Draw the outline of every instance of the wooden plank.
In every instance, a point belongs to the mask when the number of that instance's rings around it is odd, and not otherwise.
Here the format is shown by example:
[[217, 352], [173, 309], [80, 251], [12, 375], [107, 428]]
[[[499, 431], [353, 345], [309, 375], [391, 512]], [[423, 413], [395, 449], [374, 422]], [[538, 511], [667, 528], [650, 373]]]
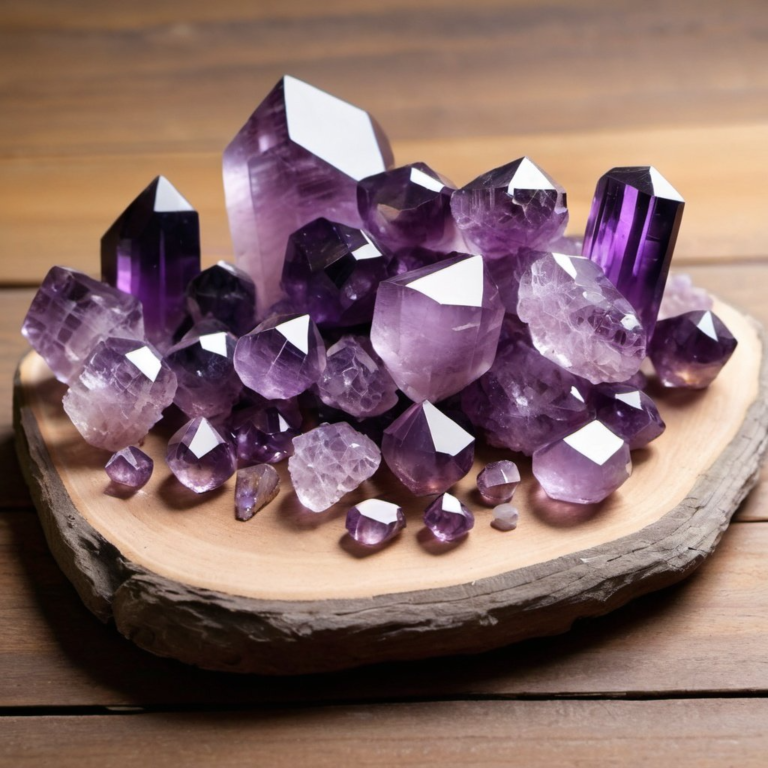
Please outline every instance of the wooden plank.
[[559, 768], [578, 765], [639, 767], [657, 764], [701, 768], [728, 765], [752, 768], [764, 767], [768, 738], [764, 725], [768, 712], [768, 701], [752, 699], [712, 700], [656, 701], [433, 702], [264, 711], [76, 717], [9, 717], [0, 719], [0, 760], [15, 768], [53, 764], [60, 768], [102, 766], [118, 756], [120, 766], [165, 768], [209, 766], [214, 755], [217, 768], [255, 765], [286, 766], [439, 766], [443, 768], [473, 766], [544, 766]]

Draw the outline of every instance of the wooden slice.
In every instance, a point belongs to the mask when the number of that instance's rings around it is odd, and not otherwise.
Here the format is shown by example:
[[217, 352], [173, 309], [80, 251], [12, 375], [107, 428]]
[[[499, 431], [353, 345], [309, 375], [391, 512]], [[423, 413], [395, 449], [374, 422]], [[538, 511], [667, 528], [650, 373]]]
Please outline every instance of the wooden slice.
[[[529, 462], [520, 461], [524, 480], [514, 500], [521, 512], [518, 530], [504, 534], [490, 527], [491, 511], [477, 502], [474, 481], [484, 461], [499, 455], [481, 451], [473, 470], [454, 491], [476, 514], [476, 528], [461, 543], [439, 546], [423, 527], [420, 516], [428, 500], [411, 498], [385, 469], [330, 511], [317, 515], [302, 510], [291, 488], [285, 464], [280, 466], [283, 488], [278, 498], [247, 524], [235, 521], [233, 511], [233, 480], [218, 491], [198, 497], [177, 484], [163, 460], [168, 428], [153, 431], [143, 448], [155, 459], [155, 475], [146, 487], [127, 499], [109, 495], [104, 465], [109, 455], [85, 444], [60, 408], [63, 391], [39, 356], [31, 352], [19, 365], [15, 390], [17, 448], [52, 552], [88, 607], [102, 620], [114, 620], [120, 632], [148, 651], [210, 669], [279, 674], [325, 671], [373, 662], [482, 651], [525, 638], [563, 632], [579, 617], [601, 615], [637, 596], [678, 581], [698, 566], [714, 549], [733, 512], [755, 482], [768, 435], [768, 371], [762, 334], [756, 323], [725, 304], [715, 309], [740, 342], [735, 354], [715, 383], [705, 392], [654, 392], [668, 431], [647, 450], [635, 452], [633, 477], [601, 506], [581, 507], [548, 501], [531, 475]], [[409, 527], [386, 548], [370, 553], [361, 552], [344, 533], [344, 512], [352, 502], [379, 494], [404, 504]]]

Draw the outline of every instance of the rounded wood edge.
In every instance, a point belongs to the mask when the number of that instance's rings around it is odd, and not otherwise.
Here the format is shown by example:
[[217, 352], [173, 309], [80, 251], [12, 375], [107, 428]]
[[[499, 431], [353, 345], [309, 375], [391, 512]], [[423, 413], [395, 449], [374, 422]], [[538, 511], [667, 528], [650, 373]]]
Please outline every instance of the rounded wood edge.
[[485, 651], [528, 638], [564, 633], [576, 619], [606, 614], [634, 598], [684, 579], [713, 552], [737, 507], [756, 483], [768, 441], [768, 363], [765, 332], [755, 320], [762, 352], [758, 393], [738, 432], [712, 467], [701, 475], [687, 498], [652, 525], [622, 539], [542, 563], [462, 585], [366, 598], [301, 602], [259, 600], [198, 588], [159, 576], [128, 561], [78, 513], [52, 464], [32, 411], [25, 405], [18, 367], [14, 384], [14, 423], [18, 455], [51, 551], [89, 609], [104, 622], [113, 618], [119, 631], [145, 650], [207, 669], [259, 674], [298, 674], [332, 671], [370, 663]]

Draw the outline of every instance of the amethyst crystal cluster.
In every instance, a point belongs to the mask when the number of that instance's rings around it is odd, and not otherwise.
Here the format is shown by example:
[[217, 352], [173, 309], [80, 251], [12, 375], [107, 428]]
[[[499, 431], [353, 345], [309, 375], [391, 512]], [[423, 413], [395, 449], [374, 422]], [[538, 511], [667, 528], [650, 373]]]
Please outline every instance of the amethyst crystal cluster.
[[[733, 352], [737, 342], [712, 310], [712, 299], [681, 276], [666, 280], [684, 207], [683, 198], [654, 167], [613, 168], [598, 181], [584, 241], [563, 235], [569, 218], [566, 191], [527, 156], [488, 171], [460, 188], [423, 162], [395, 167], [388, 139], [370, 114], [295, 78], [283, 77], [224, 151], [224, 185], [236, 263], [220, 262], [201, 272], [198, 213], [167, 179], [158, 176], [127, 208], [102, 238], [101, 282], [62, 266], [51, 269], [28, 311], [22, 333], [68, 387], [63, 407], [87, 442], [115, 454], [105, 462], [110, 480], [136, 490], [149, 482], [154, 462], [137, 446], [170, 406], [184, 421], [167, 443], [166, 465], [182, 485], [199, 494], [219, 488], [236, 473], [236, 519], [248, 520], [277, 496], [281, 479], [273, 465], [286, 460], [295, 495], [307, 510], [322, 512], [368, 482], [382, 464], [412, 495], [423, 498], [424, 524], [439, 542], [452, 542], [468, 534], [476, 518], [453, 487], [472, 470], [476, 447], [482, 440], [509, 452], [509, 457], [486, 465], [476, 479], [476, 498], [494, 509], [491, 523], [501, 531], [516, 527], [519, 513], [510, 503], [521, 480], [513, 452], [532, 456], [532, 473], [550, 498], [583, 504], [601, 502], [631, 475], [631, 451], [643, 448], [663, 432], [664, 424], [639, 368], [648, 357], [665, 387], [703, 388], [709, 385]], [[347, 510], [346, 532], [362, 546], [379, 547], [407, 526], [403, 508], [392, 499], [362, 498]]]

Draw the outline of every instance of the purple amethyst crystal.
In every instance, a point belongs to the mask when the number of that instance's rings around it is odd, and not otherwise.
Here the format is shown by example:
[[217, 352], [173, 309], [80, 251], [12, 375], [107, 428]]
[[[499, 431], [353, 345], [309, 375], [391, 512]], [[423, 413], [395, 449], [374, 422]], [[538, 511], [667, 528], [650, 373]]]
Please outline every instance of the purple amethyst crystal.
[[187, 308], [193, 320], [197, 322], [207, 319], [220, 320], [237, 338], [251, 331], [256, 326], [256, 287], [249, 275], [235, 266], [224, 261], [218, 263], [203, 271], [190, 282], [186, 291]]
[[389, 262], [388, 271], [389, 277], [396, 277], [406, 273], [432, 265], [447, 258], [451, 254], [441, 251], [437, 251], [416, 246], [418, 247], [408, 247], [402, 248], [396, 251]]
[[101, 257], [102, 279], [108, 284], [136, 297], [142, 302], [147, 339], [161, 349], [169, 345], [174, 332], [185, 317], [185, 292], [188, 282], [200, 272], [200, 240], [198, 214], [166, 178], [160, 176], [155, 179], [128, 207], [104, 235], [101, 242]]
[[670, 318], [692, 311], [713, 309], [713, 297], [705, 290], [694, 285], [689, 275], [685, 274], [672, 274], [666, 284], [659, 311], [658, 320]]
[[292, 233], [288, 240], [282, 276], [282, 285], [296, 311], [308, 313], [317, 324], [327, 327], [347, 326], [371, 322], [376, 292], [380, 282], [387, 277], [389, 260], [364, 232], [323, 218], [318, 218]]
[[497, 289], [481, 256], [456, 254], [434, 265], [382, 282], [379, 288], [371, 331], [371, 343], [401, 390], [415, 402], [427, 400], [435, 402], [459, 392], [489, 369], [495, 357], [504, 311]]
[[606, 384], [595, 387], [594, 402], [598, 419], [613, 432], [621, 437], [629, 444], [630, 450], [640, 449], [661, 435], [665, 429], [665, 424], [653, 400], [641, 390], [636, 387], [625, 384]]
[[134, 489], [140, 488], [148, 482], [153, 472], [154, 462], [148, 455], [136, 447], [131, 446], [122, 449], [112, 455], [106, 465], [105, 470], [110, 479], [115, 483]]
[[520, 473], [515, 463], [508, 460], [489, 462], [479, 474], [477, 480], [477, 485], [480, 495], [485, 502], [492, 506], [508, 502], [512, 499], [520, 481]]
[[443, 493], [428, 505], [424, 513], [424, 522], [426, 526], [439, 541], [446, 542], [452, 542], [466, 535], [474, 527], [474, 517], [470, 510], [454, 496], [448, 493]]
[[588, 221], [582, 253], [601, 266], [608, 278], [635, 309], [649, 339], [652, 337], [684, 209], [684, 200], [654, 167], [647, 166], [615, 168], [608, 172], [598, 181]]
[[496, 284], [507, 314], [517, 316], [518, 310], [519, 288], [520, 282], [523, 276], [530, 268], [535, 261], [548, 254], [537, 250], [523, 248], [518, 251], [497, 259], [487, 262], [491, 276]]
[[169, 441], [167, 449], [166, 458], [169, 468], [180, 482], [195, 493], [201, 493], [213, 490], [224, 484], [235, 473], [235, 457], [232, 445], [206, 418], [195, 418], [180, 428]]
[[523, 247], [543, 248], [563, 234], [568, 221], [566, 194], [564, 189], [526, 156], [483, 174], [453, 194], [451, 203], [454, 219], [467, 240], [489, 259], [502, 257]]
[[395, 504], [379, 499], [369, 499], [359, 503], [348, 510], [346, 520], [346, 529], [351, 537], [360, 544], [371, 547], [379, 546], [395, 537], [406, 525], [406, 520], [402, 508]]
[[632, 469], [629, 444], [597, 419], [576, 430], [533, 452], [532, 472], [548, 496], [553, 499], [572, 503], [587, 504], [598, 503], [611, 494], [630, 477]]
[[415, 495], [420, 496], [444, 492], [467, 474], [472, 467], [474, 456], [474, 437], [429, 402], [425, 401], [413, 405], [385, 430], [382, 441], [382, 452], [385, 462], [398, 479]]
[[660, 379], [665, 386], [693, 389], [702, 389], [710, 385], [733, 354], [738, 342], [724, 324], [713, 312], [706, 310], [685, 313], [659, 322], [649, 348], [649, 356]]
[[238, 463], [241, 467], [261, 463], [275, 464], [293, 454], [293, 438], [301, 434], [302, 417], [297, 405], [293, 400], [273, 400], [235, 412], [232, 421], [232, 430], [236, 443]]
[[261, 464], [242, 468], [237, 471], [235, 494], [235, 516], [238, 521], [248, 521], [259, 511], [278, 495], [280, 488], [280, 479], [276, 470], [270, 464]]
[[223, 160], [224, 188], [237, 264], [251, 275], [257, 286], [260, 307], [269, 307], [280, 298], [280, 280], [288, 236], [299, 228], [322, 215], [355, 228], [362, 223], [357, 209], [357, 181], [391, 167], [393, 159], [389, 143], [379, 126], [368, 113], [293, 77], [284, 76], [258, 107], [225, 150]]
[[301, 393], [319, 380], [326, 366], [326, 349], [317, 327], [308, 314], [271, 317], [259, 325], [250, 333], [240, 338], [235, 351], [234, 362], [238, 374], [245, 385], [267, 399], [288, 399]]
[[109, 338], [99, 344], [87, 360], [78, 378], [72, 383], [63, 400], [64, 409], [74, 425], [90, 445], [112, 451], [116, 451], [142, 440], [154, 424], [161, 418], [163, 410], [173, 402], [177, 386], [176, 376], [154, 348], [141, 341], [116, 338]]
[[56, 266], [51, 268], [34, 298], [23, 323], [22, 333], [32, 347], [44, 359], [59, 381], [69, 383], [77, 377], [86, 359], [102, 340], [114, 336], [141, 340], [144, 335], [142, 307], [137, 299], [74, 270]]

